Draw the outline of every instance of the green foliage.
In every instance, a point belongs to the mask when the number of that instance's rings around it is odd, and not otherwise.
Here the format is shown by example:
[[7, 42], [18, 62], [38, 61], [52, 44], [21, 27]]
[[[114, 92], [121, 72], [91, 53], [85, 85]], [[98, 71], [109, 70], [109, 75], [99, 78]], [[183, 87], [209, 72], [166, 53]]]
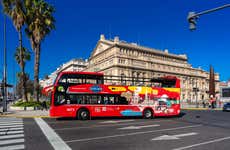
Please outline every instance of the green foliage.
[[[14, 104], [11, 106], [20, 107], [35, 107], [42, 108], [42, 103], [41, 102], [33, 101], [24, 102], [21, 100], [19, 101], [18, 101]], [[50, 102], [48, 101], [46, 101], [47, 107], [51, 106], [50, 105]]]
[[16, 51], [14, 55], [15, 59], [19, 65], [20, 63], [21, 65], [21, 59], [20, 58], [21, 56], [20, 55], [24, 56], [23, 57], [23, 64], [27, 63], [26, 62], [26, 61], [30, 61], [31, 57], [31, 52], [27, 49], [24, 47], [23, 46], [21, 50], [19, 46], [18, 48], [17, 46]]
[[22, 107], [41, 107], [41, 103], [40, 102], [30, 101], [27, 102], [19, 101], [17, 102], [11, 106]]

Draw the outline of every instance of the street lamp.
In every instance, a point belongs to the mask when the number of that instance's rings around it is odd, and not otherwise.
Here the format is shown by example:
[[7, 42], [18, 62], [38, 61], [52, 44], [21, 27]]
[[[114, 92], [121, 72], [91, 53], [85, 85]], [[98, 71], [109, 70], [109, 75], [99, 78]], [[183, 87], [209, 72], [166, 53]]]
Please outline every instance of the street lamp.
[[[199, 107], [198, 102], [198, 95], [199, 89], [197, 85], [197, 84], [197, 79], [192, 79], [194, 78], [191, 79], [192, 83], [191, 81], [192, 85], [192, 89], [195, 94], [195, 98], [196, 108], [198, 108]], [[195, 83], [195, 88], [194, 86]], [[195, 80], [196, 80], [195, 82], [194, 80]]]
[[195, 82], [195, 88], [194, 86], [193, 90], [195, 93], [196, 107], [197, 109], [199, 107], [198, 102], [198, 96], [199, 88], [197, 86], [197, 79]]
[[196, 21], [198, 18], [199, 17], [202, 15], [213, 12], [219, 10], [229, 7], [230, 7], [230, 4], [227, 4], [225, 5], [211, 9], [207, 10], [197, 13], [193, 12], [189, 12], [187, 19], [189, 23], [189, 29], [192, 31], [196, 29]]
[[7, 112], [7, 76], [6, 72], [7, 68], [6, 58], [7, 60], [6, 55], [6, 17], [4, 14], [4, 65], [3, 69], [4, 67], [3, 80], [3, 85], [2, 89], [3, 88], [2, 92], [3, 98], [3, 112]]

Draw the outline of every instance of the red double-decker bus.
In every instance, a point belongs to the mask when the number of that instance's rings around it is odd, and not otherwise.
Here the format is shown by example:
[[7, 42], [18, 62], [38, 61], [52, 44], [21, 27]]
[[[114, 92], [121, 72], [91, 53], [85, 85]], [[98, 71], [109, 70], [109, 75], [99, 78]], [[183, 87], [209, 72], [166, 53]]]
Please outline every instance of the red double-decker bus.
[[150, 80], [151, 86], [117, 85], [108, 85], [104, 84], [104, 77], [102, 73], [88, 72], [61, 72], [57, 77], [52, 88], [50, 87], [44, 88], [44, 91], [49, 91], [51, 96], [50, 117], [75, 117], [82, 120], [90, 119], [92, 117], [108, 117], [115, 116], [119, 117], [124, 116], [141, 116], [144, 118], [152, 118], [158, 116], [175, 116], [179, 115], [180, 111], [180, 80], [175, 77], [169, 76]]

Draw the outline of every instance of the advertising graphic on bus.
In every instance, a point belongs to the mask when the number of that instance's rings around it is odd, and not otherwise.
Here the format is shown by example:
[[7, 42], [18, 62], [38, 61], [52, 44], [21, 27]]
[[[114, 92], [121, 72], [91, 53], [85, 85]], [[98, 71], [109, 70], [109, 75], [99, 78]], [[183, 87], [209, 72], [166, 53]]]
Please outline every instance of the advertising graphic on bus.
[[89, 119], [92, 117], [109, 117], [136, 116], [141, 116], [144, 118], [152, 118], [158, 116], [176, 116], [180, 114], [180, 80], [175, 77], [169, 76], [150, 80], [152, 86], [128, 85], [108, 85], [104, 84], [104, 78], [103, 74], [99, 73], [91, 72], [61, 72], [57, 77], [55, 82], [53, 86], [47, 87], [43, 89], [44, 93], [50, 93], [51, 98], [50, 115], [52, 117], [76, 117], [83, 120]]

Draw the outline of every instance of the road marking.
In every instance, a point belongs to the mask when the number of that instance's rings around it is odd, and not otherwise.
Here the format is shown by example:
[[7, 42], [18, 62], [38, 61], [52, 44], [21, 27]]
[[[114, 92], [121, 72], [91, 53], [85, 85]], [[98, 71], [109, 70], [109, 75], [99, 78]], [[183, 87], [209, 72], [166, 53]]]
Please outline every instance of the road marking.
[[18, 123], [20, 122], [17, 123], [0, 123], [0, 127], [1, 126], [14, 125], [20, 125], [24, 123], [22, 122]]
[[8, 128], [19, 127], [23, 127], [23, 124], [19, 125], [10, 125], [4, 126], [0, 126], [0, 129], [4, 128]]
[[154, 130], [148, 131], [136, 132], [124, 134], [120, 134], [108, 136], [100, 137], [89, 138], [81, 139], [73, 140], [65, 141], [66, 143], [79, 142], [89, 141], [96, 140], [104, 139], [113, 138], [120, 137], [129, 136], [143, 134], [149, 133], [160, 132], [165, 131], [176, 130], [190, 128], [198, 127], [203, 126], [199, 124], [199, 125], [186, 126], [180, 127], [170, 128], [166, 129]]
[[[141, 124], [150, 123], [148, 122], [144, 121], [146, 122], [139, 122], [125, 123], [117, 124], [113, 124], [107, 125], [109, 124], [103, 125], [95, 125], [84, 127], [73, 127], [65, 128], [55, 129], [56, 131], [65, 130], [70, 130], [75, 129], [73, 130], [80, 129], [94, 128], [103, 127], [108, 127], [119, 126], [128, 125], [137, 124]], [[164, 122], [168, 122], [173, 120], [161, 120], [159, 121], [154, 121], [154, 123]]]
[[35, 118], [35, 120], [38, 125], [42, 131], [45, 136], [46, 136], [50, 143], [53, 147], [55, 149], [71, 150], [71, 149], [54, 131], [42, 118]]
[[12, 140], [5, 140], [1, 141], [3, 140], [0, 141], [0, 145], [11, 144], [19, 143], [23, 143], [24, 141], [24, 139], [14, 139]]
[[23, 145], [12, 145], [14, 146], [9, 146], [1, 147], [2, 150], [18, 150], [25, 149], [25, 146]]
[[10, 131], [0, 132], [0, 136], [3, 135], [16, 134], [25, 132], [22, 130], [20, 131]]
[[222, 141], [227, 140], [229, 140], [230, 138], [230, 137], [225, 137], [223, 138], [217, 139], [209, 141], [204, 142], [191, 145], [183, 147], [172, 149], [175, 150], [182, 150], [191, 148], [196, 147], [203, 145], [207, 145], [208, 144]]
[[199, 134], [195, 132], [191, 132], [191, 133], [180, 134], [174, 135], [164, 135], [151, 139], [152, 140], [175, 140], [180, 139], [180, 137], [190, 136]]
[[1, 118], [1, 120], [23, 120], [20, 118], [8, 118], [4, 117], [6, 118]]
[[1, 125], [3, 123], [20, 123], [24, 121], [20, 120], [16, 121], [17, 120], [13, 121], [15, 120], [9, 121], [8, 120], [4, 121], [0, 120]]
[[111, 124], [117, 123], [128, 122], [135, 121], [133, 120], [112, 120], [108, 121], [104, 121], [99, 123], [106, 124], [113, 123]]
[[14, 135], [10, 135], [0, 136], [0, 140], [14, 138], [18, 138], [21, 137], [19, 138], [24, 137], [24, 134], [16, 134]]
[[119, 128], [117, 129], [121, 130], [126, 130], [139, 129], [153, 127], [157, 127], [161, 125], [156, 124], [155, 125], [151, 125], [139, 126], [131, 126]]
[[19, 130], [23, 130], [23, 127], [19, 127], [17, 128], [8, 128], [0, 129], [0, 132], [5, 131], [10, 131]]
[[0, 122], [3, 121], [22, 121], [22, 118], [2, 118], [1, 117]]

